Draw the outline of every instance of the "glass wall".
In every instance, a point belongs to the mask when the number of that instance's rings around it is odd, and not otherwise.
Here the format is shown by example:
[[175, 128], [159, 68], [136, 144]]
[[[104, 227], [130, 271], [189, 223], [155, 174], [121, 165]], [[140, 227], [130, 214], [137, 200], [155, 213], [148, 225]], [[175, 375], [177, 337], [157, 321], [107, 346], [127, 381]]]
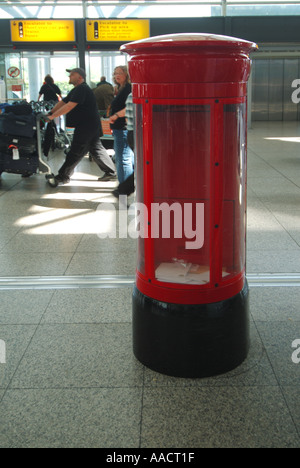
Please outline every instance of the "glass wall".
[[289, 2], [288, 0], [283, 2], [271, 0], [254, 0], [250, 1], [230, 0], [226, 0], [226, 15], [229, 16], [282, 16], [287, 15], [291, 16], [296, 15], [300, 15], [300, 2], [294, 1]]
[[[22, 67], [21, 60], [21, 53], [11, 53], [9, 54], [3, 54], [4, 58], [3, 76], [6, 87], [7, 99], [18, 99], [23, 98], [23, 86], [24, 80]], [[16, 70], [16, 75], [19, 75], [14, 78], [9, 77], [8, 71], [14, 67]]]
[[[56, 52], [52, 53], [48, 52], [30, 52], [22, 51], [24, 52], [0, 54], [0, 78], [3, 76], [6, 88], [6, 94], [5, 99], [12, 100], [26, 99], [29, 103], [32, 100], [37, 101], [39, 95], [39, 91], [44, 81], [45, 75], [50, 74], [61, 90], [64, 97], [72, 87], [69, 84], [68, 75], [65, 69], [78, 67], [78, 58], [76, 52]], [[17, 69], [18, 76], [11, 77], [9, 72], [13, 68]]]
[[23, 98], [29, 101], [38, 99], [39, 91], [44, 81], [45, 74], [50, 74], [53, 78], [55, 82], [61, 90], [64, 97], [72, 87], [69, 84], [68, 75], [65, 69], [77, 67], [77, 53], [59, 53], [59, 54], [47, 52], [42, 53], [38, 52], [21, 52], [21, 58], [24, 81], [24, 91]]
[[87, 80], [92, 88], [96, 87], [97, 83], [99, 83], [101, 76], [105, 76], [107, 81], [113, 84], [113, 71], [116, 66], [122, 65], [126, 65], [127, 61], [127, 55], [122, 55], [117, 51], [91, 51], [86, 54], [87, 74]]
[[300, 1], [255, 0], [197, 0], [178, 1], [164, 0], [154, 0], [145, 2], [137, 1], [116, 1], [104, 2], [100, 0], [18, 0], [6, 1], [0, 0], [0, 18], [7, 18], [119, 18], [169, 18], [226, 16], [285, 15], [300, 15]]
[[[53, 77], [54, 81], [62, 91], [62, 96], [66, 96], [72, 87], [69, 83], [68, 74], [65, 69], [71, 69], [79, 66], [78, 52], [51, 52], [23, 51], [21, 52], [0, 54], [0, 79], [5, 82], [6, 93], [0, 98], [3, 100], [14, 100], [25, 99], [29, 102], [32, 100], [36, 101], [39, 95], [39, 91], [44, 81], [44, 77], [49, 74]], [[86, 53], [87, 77], [88, 84], [94, 89], [100, 81], [100, 76], [105, 76], [107, 80], [113, 84], [113, 71], [116, 66], [121, 65], [126, 65], [127, 61], [127, 55], [121, 55], [118, 51], [91, 51]], [[17, 77], [11, 78], [8, 72], [13, 66], [19, 73]]]

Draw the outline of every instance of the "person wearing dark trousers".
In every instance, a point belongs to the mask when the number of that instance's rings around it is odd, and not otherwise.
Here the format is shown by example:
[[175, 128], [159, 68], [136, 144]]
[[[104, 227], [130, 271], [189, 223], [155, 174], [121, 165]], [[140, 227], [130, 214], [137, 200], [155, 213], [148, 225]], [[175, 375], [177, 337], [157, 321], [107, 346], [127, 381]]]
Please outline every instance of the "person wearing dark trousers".
[[131, 85], [127, 67], [125, 66], [117, 66], [114, 71], [114, 78], [118, 91], [111, 104], [109, 122], [111, 124], [111, 128], [113, 132], [116, 164], [118, 179], [120, 184], [133, 174], [134, 170], [134, 154], [128, 144], [127, 137], [127, 133], [128, 133], [126, 124], [125, 113], [123, 114], [128, 96], [131, 92]]
[[[118, 112], [120, 118], [125, 116], [127, 127], [127, 142], [133, 153], [134, 153], [134, 114], [132, 97], [132, 93], [130, 93], [127, 98], [125, 108]], [[112, 192], [117, 198], [120, 195], [125, 195], [129, 196], [135, 191], [134, 176], [134, 171], [124, 181], [120, 183], [117, 189]]]
[[88, 151], [104, 174], [99, 180], [104, 181], [116, 179], [116, 169], [112, 160], [101, 142], [102, 130], [96, 100], [94, 94], [85, 81], [86, 77], [84, 69], [76, 68], [72, 70], [66, 70], [69, 74], [69, 81], [74, 87], [66, 97], [56, 105], [48, 115], [48, 119], [52, 120], [61, 115], [66, 115], [67, 122], [67, 126], [75, 128], [70, 150], [67, 155], [65, 162], [60, 169], [57, 175], [52, 178], [48, 179], [49, 184], [54, 187], [59, 185], [68, 183], [76, 167]]

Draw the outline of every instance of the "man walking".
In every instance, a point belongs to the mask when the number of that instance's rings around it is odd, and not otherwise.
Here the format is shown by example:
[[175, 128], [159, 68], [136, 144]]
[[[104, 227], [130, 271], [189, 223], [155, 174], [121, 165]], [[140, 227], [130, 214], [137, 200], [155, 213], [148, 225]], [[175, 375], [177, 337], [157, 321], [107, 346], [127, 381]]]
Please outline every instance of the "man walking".
[[53, 187], [69, 182], [75, 168], [79, 163], [88, 151], [104, 174], [99, 180], [105, 181], [116, 178], [116, 169], [114, 164], [103, 145], [100, 139], [102, 131], [96, 100], [94, 94], [90, 88], [86, 83], [86, 75], [84, 70], [80, 68], [76, 68], [71, 70], [66, 70], [69, 74], [69, 81], [74, 87], [67, 96], [62, 101], [58, 102], [49, 114], [47, 119], [52, 120], [59, 116], [67, 114], [66, 118], [68, 127], [74, 127], [75, 129], [69, 153], [67, 154], [66, 161], [60, 169], [58, 175], [48, 180], [49, 184]]
[[107, 111], [111, 103], [114, 98], [114, 90], [112, 86], [108, 83], [103, 83], [105, 84], [100, 84], [96, 87], [98, 88], [93, 89], [93, 92], [95, 96], [99, 111]]

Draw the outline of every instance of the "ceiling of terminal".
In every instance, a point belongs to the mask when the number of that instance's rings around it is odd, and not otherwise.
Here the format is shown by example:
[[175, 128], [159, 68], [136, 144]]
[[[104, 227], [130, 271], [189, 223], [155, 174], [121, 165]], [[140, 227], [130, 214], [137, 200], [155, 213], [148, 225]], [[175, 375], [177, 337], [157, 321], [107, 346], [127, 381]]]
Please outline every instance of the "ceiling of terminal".
[[0, 17], [5, 19], [18, 18], [149, 18], [200, 17], [223, 16], [245, 16], [268, 15], [300, 15], [300, 1], [254, 0], [250, 1], [244, 0], [189, 0], [185, 1], [167, 0], [134, 0], [130, 1], [96, 0], [8, 0], [4, 1], [0, 0]]

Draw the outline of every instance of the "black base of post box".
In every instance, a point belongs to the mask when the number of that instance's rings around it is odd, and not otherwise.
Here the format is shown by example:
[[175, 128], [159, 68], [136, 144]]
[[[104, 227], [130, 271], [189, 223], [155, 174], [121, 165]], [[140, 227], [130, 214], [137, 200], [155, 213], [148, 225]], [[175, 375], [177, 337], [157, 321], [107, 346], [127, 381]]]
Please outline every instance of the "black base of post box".
[[207, 377], [224, 373], [233, 369], [242, 363], [247, 356], [250, 344], [249, 333], [249, 309], [248, 304], [249, 290], [246, 280], [242, 291], [234, 297], [217, 303], [194, 305], [171, 304], [157, 301], [144, 295], [135, 287], [133, 294], [133, 350], [136, 357], [141, 363], [153, 370], [171, 376], [187, 378], [196, 378]]

